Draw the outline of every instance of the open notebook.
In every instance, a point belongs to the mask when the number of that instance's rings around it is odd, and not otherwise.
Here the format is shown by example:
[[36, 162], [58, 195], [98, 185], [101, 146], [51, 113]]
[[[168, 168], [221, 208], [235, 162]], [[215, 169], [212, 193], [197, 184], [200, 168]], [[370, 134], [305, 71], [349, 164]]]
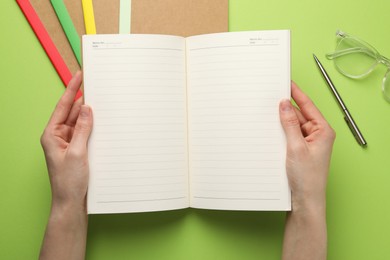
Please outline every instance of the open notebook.
[[239, 210], [291, 210], [290, 193], [285, 168], [286, 141], [279, 121], [278, 104], [281, 99], [290, 97], [290, 31], [273, 31], [234, 32], [202, 35], [185, 38], [176, 36], [158, 35], [83, 35], [83, 57], [85, 102], [93, 107], [94, 127], [89, 143], [90, 175], [88, 194], [88, 214], [157, 211], [191, 207], [210, 209]]

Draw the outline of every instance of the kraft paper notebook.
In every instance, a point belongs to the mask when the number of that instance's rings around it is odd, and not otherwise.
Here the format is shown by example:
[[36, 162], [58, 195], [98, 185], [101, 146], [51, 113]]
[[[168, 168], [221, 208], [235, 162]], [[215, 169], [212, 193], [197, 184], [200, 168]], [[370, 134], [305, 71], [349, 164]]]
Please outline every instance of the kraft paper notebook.
[[[51, 34], [53, 26], [49, 27], [50, 32], [46, 29], [45, 24], [47, 23], [47, 19], [41, 20], [36, 10], [41, 10], [42, 6], [45, 8], [45, 2], [42, 2], [43, 5], [38, 5], [33, 6], [30, 0], [16, 0], [16, 1], [21, 9], [41, 44], [65, 86], [68, 84], [71, 79], [72, 75], [67, 63], [65, 62], [53, 40]], [[81, 90], [77, 92], [76, 99], [82, 96]]]
[[80, 43], [81, 41], [81, 36], [85, 34], [86, 33], [85, 29], [83, 13], [81, 0], [73, 1], [75, 0], [63, 0], [65, 6], [70, 17], [77, 32], [80, 37]]
[[131, 0], [131, 33], [150, 34], [162, 34], [188, 36], [210, 33], [224, 32], [228, 32], [228, 0], [215, 0], [211, 1], [207, 0]]
[[97, 34], [115, 34], [119, 33], [119, 14], [120, 0], [109, 0], [111, 1], [103, 0], [93, 0], [93, 5], [95, 16], [96, 30]]
[[[144, 33], [167, 34], [186, 36], [216, 32], [224, 32], [228, 30], [228, 0], [217, 0], [210, 2], [203, 0], [199, 1], [185, 0], [131, 0], [121, 1], [117, 0], [108, 2], [104, 0], [95, 0], [91, 2], [90, 11], [94, 13], [93, 29], [98, 34], [128, 33], [130, 32], [130, 21], [125, 21], [125, 19], [131, 19], [134, 33]], [[78, 61], [81, 61], [81, 55], [80, 46], [81, 36], [86, 33], [83, 11], [82, 1], [66, 0], [50, 0], [55, 10]], [[65, 56], [68, 64], [71, 62], [72, 57]], [[51, 34], [61, 33], [54, 29]], [[44, 10], [45, 12], [49, 11], [47, 5]], [[120, 32], [121, 25], [123, 28]]]
[[81, 65], [81, 39], [69, 13], [63, 0], [50, 0], [54, 10], [55, 10], [57, 16], [59, 21], [61, 24], [65, 34], [72, 48], [74, 54], [79, 64]]
[[70, 71], [72, 75], [78, 70], [80, 70], [80, 67], [70, 45], [66, 36], [59, 21], [53, 8], [49, 0], [30, 0], [31, 4], [35, 10], [58, 50], [66, 65]]
[[190, 207], [209, 209], [238, 210], [291, 210], [290, 194], [285, 168], [285, 137], [279, 121], [278, 106], [281, 99], [290, 97], [290, 31], [275, 31], [236, 32], [201, 35], [186, 38], [166, 35], [83, 35], [83, 55], [85, 98], [86, 103], [92, 106], [94, 114], [94, 127], [89, 142], [90, 179], [88, 191], [88, 213], [114, 213], [170, 210]]

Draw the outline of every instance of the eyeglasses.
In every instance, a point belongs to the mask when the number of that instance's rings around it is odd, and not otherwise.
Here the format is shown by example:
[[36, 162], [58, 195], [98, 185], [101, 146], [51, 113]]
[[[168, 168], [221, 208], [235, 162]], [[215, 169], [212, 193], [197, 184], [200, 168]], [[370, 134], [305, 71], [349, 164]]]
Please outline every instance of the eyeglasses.
[[383, 56], [372, 46], [366, 42], [358, 38], [341, 31], [337, 31], [336, 34], [338, 41], [335, 52], [326, 54], [327, 59], [333, 59], [337, 70], [344, 75], [350, 78], [357, 79], [362, 78], [368, 75], [376, 68], [378, 64], [385, 64], [388, 68], [383, 79], [382, 86], [382, 91], [386, 101], [390, 102], [390, 59]]

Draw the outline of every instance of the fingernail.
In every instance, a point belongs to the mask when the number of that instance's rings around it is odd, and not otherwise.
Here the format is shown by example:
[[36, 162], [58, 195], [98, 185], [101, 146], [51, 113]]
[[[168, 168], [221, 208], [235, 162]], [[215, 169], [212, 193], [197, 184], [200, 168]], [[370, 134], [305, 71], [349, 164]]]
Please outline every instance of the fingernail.
[[77, 70], [73, 75], [73, 77], [75, 77], [81, 74], [81, 70]]
[[88, 106], [84, 105], [82, 105], [80, 111], [80, 117], [88, 117], [90, 114], [90, 108]]
[[284, 101], [283, 99], [280, 103], [280, 110], [283, 112], [288, 112], [292, 110], [292, 106], [290, 100], [286, 99]]

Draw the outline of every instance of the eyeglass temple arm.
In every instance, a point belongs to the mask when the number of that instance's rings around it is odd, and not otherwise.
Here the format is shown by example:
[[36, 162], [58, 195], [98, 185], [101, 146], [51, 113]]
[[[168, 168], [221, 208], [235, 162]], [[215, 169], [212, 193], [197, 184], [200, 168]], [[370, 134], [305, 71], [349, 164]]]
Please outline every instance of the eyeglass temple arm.
[[[353, 47], [355, 48], [350, 48], [341, 50], [326, 54], [326, 57], [329, 59], [335, 59], [335, 58], [350, 54], [357, 53], [364, 53], [374, 58], [376, 58], [375, 54], [373, 53], [369, 50], [365, 48], [357, 47]], [[383, 58], [386, 60], [386, 58], [384, 56]], [[387, 61], [390, 61], [387, 58]]]
[[390, 59], [385, 57], [381, 55], [381, 57], [380, 55], [382, 63], [384, 63], [386, 65], [390, 68]]

